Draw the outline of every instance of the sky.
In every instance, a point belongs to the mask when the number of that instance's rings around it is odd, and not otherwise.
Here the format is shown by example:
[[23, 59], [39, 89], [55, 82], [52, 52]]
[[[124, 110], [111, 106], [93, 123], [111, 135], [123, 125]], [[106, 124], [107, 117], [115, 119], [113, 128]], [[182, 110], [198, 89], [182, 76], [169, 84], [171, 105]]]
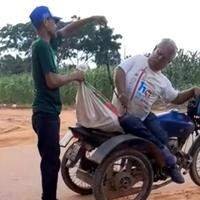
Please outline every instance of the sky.
[[29, 15], [36, 6], [44, 5], [48, 6], [54, 15], [62, 17], [64, 21], [69, 21], [71, 16], [76, 15], [82, 18], [94, 15], [104, 15], [108, 21], [108, 26], [114, 28], [114, 33], [118, 33], [123, 36], [121, 53], [123, 58], [124, 55], [135, 55], [135, 54], [151, 52], [154, 46], [163, 38], [172, 38], [177, 44], [178, 48], [182, 48], [186, 50], [195, 51], [200, 51], [200, 0], [120, 0], [75, 0], [71, 1], [67, 0], [0, 0], [0, 27], [4, 26], [9, 23], [10, 24], [24, 23], [29, 21]]

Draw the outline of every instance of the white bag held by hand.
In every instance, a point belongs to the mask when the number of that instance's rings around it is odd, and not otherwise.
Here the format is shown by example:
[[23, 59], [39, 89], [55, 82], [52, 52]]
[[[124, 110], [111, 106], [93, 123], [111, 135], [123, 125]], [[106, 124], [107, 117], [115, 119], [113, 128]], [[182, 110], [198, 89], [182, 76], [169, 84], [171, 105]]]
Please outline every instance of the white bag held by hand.
[[87, 86], [85, 83], [81, 83], [78, 89], [76, 99], [76, 110], [77, 122], [81, 125], [87, 128], [91, 128], [98, 129], [108, 132], [122, 131], [122, 129], [119, 124], [117, 112], [116, 108], [111, 104], [111, 102], [107, 100], [101, 95], [93, 88], [87, 84]]

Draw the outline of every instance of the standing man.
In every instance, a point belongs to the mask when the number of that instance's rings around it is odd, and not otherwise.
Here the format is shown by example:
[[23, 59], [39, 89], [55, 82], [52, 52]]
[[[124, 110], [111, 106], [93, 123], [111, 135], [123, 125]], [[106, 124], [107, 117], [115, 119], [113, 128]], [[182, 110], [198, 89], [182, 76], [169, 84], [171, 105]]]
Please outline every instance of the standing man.
[[176, 165], [176, 160], [167, 147], [168, 141], [168, 136], [165, 130], [162, 128], [156, 115], [151, 112], [152, 105], [161, 97], [166, 102], [170, 102], [176, 104], [181, 104], [193, 97], [200, 94], [200, 88], [194, 87], [180, 92], [174, 89], [167, 77], [162, 74], [161, 70], [165, 68], [172, 60], [176, 56], [177, 48], [175, 42], [170, 39], [163, 39], [154, 49], [152, 53], [149, 57], [141, 55], [135, 56], [126, 60], [120, 64], [116, 71], [114, 79], [116, 88], [118, 95], [118, 99], [114, 94], [113, 102], [116, 106], [121, 114], [122, 115], [126, 112], [130, 113], [131, 115], [126, 114], [120, 118], [120, 123], [125, 132], [132, 132], [138, 136], [149, 140], [156, 144], [164, 155], [166, 164], [169, 169], [169, 174], [174, 182], [179, 183], [183, 183], [184, 179]]
[[56, 51], [62, 37], [70, 37], [86, 24], [92, 22], [103, 24], [107, 23], [105, 17], [101, 16], [95, 16], [87, 18], [74, 22], [59, 30], [57, 30], [56, 23], [61, 19], [52, 15], [48, 8], [49, 7], [41, 6], [35, 8], [30, 15], [31, 22], [35, 28], [39, 38], [32, 44], [32, 67], [35, 90], [35, 96], [33, 104], [33, 110], [32, 123], [34, 131], [37, 133], [38, 139], [38, 147], [41, 158], [41, 162], [42, 190], [43, 190], [42, 197], [43, 200], [56, 200], [56, 195], [58, 176], [60, 165], [59, 155], [60, 155], [59, 139], [60, 121], [59, 116], [61, 109], [61, 102], [59, 88], [60, 87], [74, 81], [84, 81], [84, 74], [79, 71], [72, 73], [69, 75], [60, 75], [58, 74], [56, 58]]

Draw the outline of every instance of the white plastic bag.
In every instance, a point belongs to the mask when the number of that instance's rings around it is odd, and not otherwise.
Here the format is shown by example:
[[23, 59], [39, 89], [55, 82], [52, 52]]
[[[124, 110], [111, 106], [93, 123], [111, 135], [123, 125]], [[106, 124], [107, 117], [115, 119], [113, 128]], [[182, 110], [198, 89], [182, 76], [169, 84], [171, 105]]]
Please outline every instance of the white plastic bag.
[[81, 83], [78, 89], [76, 99], [76, 112], [77, 120], [78, 124], [79, 124], [85, 127], [90, 128], [99, 129], [108, 132], [122, 131], [122, 129], [119, 124], [118, 117], [113, 105], [103, 97], [98, 94], [95, 90], [90, 87], [86, 86], [85, 83]]

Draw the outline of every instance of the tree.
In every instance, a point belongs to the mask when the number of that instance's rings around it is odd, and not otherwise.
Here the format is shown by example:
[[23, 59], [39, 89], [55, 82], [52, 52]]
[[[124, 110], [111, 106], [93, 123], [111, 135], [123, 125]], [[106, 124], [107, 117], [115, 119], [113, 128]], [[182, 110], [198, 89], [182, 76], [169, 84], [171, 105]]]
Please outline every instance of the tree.
[[[96, 62], [97, 66], [104, 65], [109, 63], [111, 65], [115, 65], [119, 63], [121, 58], [120, 57], [119, 49], [121, 48], [121, 43], [117, 41], [123, 37], [119, 34], [113, 34], [113, 29], [107, 26], [106, 27], [102, 26], [98, 26], [93, 23], [89, 23], [91, 24], [86, 25], [74, 36], [63, 41], [62, 45], [59, 52], [59, 60], [63, 60], [70, 59], [72, 64], [77, 65], [80, 61], [85, 62], [91, 61]], [[81, 18], [78, 18], [77, 16], [73, 16], [73, 20], [77, 20]], [[64, 27], [64, 24], [60, 25]]]
[[[120, 62], [120, 56], [119, 51], [121, 44], [117, 40], [123, 37], [119, 34], [113, 34], [113, 30], [109, 27], [104, 27], [96, 25], [92, 23], [87, 25], [86, 25], [78, 32], [73, 37], [63, 40], [62, 46], [58, 51], [58, 61], [65, 60], [69, 61], [68, 64], [77, 65], [80, 61], [85, 62], [92, 61], [99, 65], [109, 64], [113, 65]], [[24, 66], [28, 61], [30, 62], [31, 52], [31, 44], [37, 37], [34, 29], [30, 23], [20, 23], [15, 25], [11, 25], [9, 24], [0, 29], [0, 54], [1, 70], [5, 72], [5, 66], [7, 66], [14, 74], [16, 71], [13, 66], [10, 62], [20, 63], [21, 69], [26, 71], [30, 71], [30, 64], [27, 65], [27, 68], [24, 69]], [[57, 26], [62, 27], [67, 24], [61, 21]], [[80, 18], [74, 15], [71, 20], [79, 20]]]
[[14, 53], [21, 57], [25, 56], [26, 57], [30, 57], [30, 47], [32, 43], [36, 38], [36, 34], [33, 27], [32, 27], [31, 23], [27, 23], [23, 24], [24, 23], [18, 23], [20, 24], [12, 25], [9, 24], [0, 29], [0, 49], [1, 55], [5, 53]]
[[17, 74], [25, 72], [30, 72], [31, 70], [31, 62], [29, 57], [25, 58], [24, 59], [19, 56], [17, 56], [15, 57], [9, 54], [5, 55], [0, 59], [0, 74]]

